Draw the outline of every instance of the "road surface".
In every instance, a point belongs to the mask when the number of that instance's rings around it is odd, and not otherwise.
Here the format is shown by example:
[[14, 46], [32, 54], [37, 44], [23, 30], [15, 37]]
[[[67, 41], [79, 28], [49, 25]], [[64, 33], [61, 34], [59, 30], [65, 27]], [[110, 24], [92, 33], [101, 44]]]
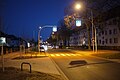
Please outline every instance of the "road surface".
[[62, 50], [53, 50], [49, 52], [49, 53], [51, 57], [63, 72], [68, 78], [70, 80], [120, 80], [120, 64], [115, 62], [110, 61], [103, 59], [98, 58], [89, 56], [90, 55], [84, 55], [84, 53], [80, 53], [79, 51], [79, 53], [71, 51], [64, 50], [60, 49]]

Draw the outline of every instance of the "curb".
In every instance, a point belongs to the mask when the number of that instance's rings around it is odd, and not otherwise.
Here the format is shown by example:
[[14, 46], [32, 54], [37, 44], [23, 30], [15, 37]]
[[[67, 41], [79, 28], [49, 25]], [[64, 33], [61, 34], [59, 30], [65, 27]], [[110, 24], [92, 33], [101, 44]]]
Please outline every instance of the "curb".
[[52, 58], [49, 54], [49, 56], [50, 58], [53, 63], [61, 75], [64, 80], [70, 80], [68, 78], [59, 67], [56, 63]]
[[116, 61], [111, 59], [108, 59], [100, 57], [90, 55], [90, 57], [94, 57], [100, 59], [111, 61], [118, 63], [120, 63], [120, 61]]

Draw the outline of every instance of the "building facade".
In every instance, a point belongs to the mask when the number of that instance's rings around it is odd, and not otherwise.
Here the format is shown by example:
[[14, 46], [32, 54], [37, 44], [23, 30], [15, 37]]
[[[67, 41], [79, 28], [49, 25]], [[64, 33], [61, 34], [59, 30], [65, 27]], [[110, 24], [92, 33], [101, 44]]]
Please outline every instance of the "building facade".
[[[71, 35], [73, 36], [70, 36], [70, 43], [69, 41], [71, 47], [72, 46], [78, 46], [79, 47], [84, 46], [88, 46], [88, 32], [86, 27], [82, 28], [78, 28], [80, 29], [78, 31], [74, 31], [76, 32]], [[92, 38], [92, 35], [91, 37], [92, 34], [90, 34], [90, 38]], [[91, 33], [91, 30], [90, 31]]]
[[104, 46], [109, 47], [107, 46], [116, 47], [120, 47], [120, 36], [119, 38], [120, 34], [120, 24], [119, 20], [120, 22], [120, 17], [114, 17], [116, 18], [112, 18], [99, 24], [99, 27], [102, 28], [98, 30], [98, 34], [97, 38], [98, 46]]

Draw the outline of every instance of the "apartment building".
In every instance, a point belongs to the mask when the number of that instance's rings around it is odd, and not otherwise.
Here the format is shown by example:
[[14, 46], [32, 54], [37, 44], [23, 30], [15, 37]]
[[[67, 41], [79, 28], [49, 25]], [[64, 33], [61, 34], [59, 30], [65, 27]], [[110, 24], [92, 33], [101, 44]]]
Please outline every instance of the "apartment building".
[[82, 46], [86, 45], [87, 47], [88, 43], [88, 38], [87, 29], [85, 28], [80, 28], [79, 30], [72, 34], [72, 36], [70, 38], [70, 43], [69, 41], [70, 46]]
[[120, 24], [119, 20], [120, 22], [120, 17], [115, 17], [117, 18], [112, 18], [99, 24], [100, 29], [99, 27], [99, 29], [97, 38], [98, 46], [117, 46], [115, 47], [120, 46]]

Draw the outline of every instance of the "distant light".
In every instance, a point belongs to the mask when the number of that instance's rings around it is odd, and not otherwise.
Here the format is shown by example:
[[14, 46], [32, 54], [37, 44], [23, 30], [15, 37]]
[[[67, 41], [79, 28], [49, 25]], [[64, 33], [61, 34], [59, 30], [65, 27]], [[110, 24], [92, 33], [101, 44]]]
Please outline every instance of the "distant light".
[[81, 26], [81, 20], [80, 19], [76, 19], [76, 26]]
[[55, 32], [57, 31], [57, 27], [55, 25], [53, 28], [54, 33]]
[[40, 30], [42, 27], [39, 27]]
[[30, 47], [30, 43], [28, 41], [27, 46]]
[[4, 37], [0, 37], [0, 43], [6, 43], [6, 38]]
[[85, 41], [83, 41], [83, 44], [85, 44]]
[[54, 35], [54, 32], [52, 32], [52, 35]]

